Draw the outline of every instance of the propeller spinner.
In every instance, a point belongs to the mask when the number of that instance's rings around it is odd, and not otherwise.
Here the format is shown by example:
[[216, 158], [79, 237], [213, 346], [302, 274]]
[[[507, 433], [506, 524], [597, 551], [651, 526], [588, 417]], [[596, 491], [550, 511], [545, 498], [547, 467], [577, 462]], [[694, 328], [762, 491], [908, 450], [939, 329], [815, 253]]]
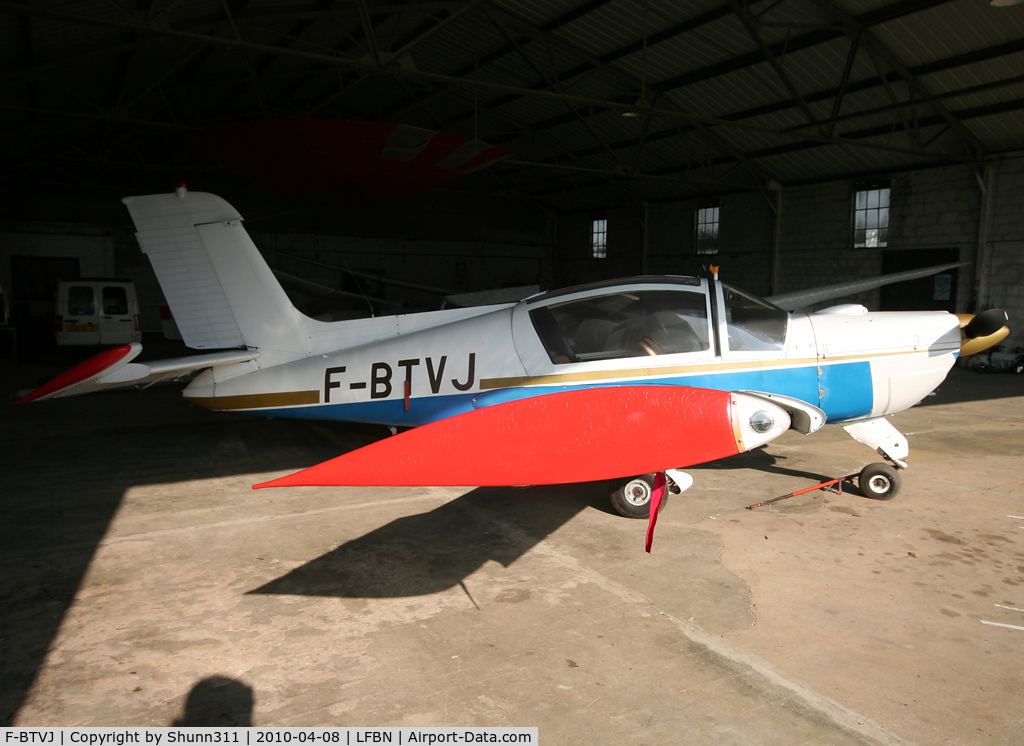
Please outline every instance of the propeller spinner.
[[1010, 332], [1007, 313], [1000, 309], [993, 308], [976, 315], [972, 314], [956, 314], [960, 320], [961, 332], [961, 356], [971, 355], [982, 351], [998, 343], [1007, 337]]

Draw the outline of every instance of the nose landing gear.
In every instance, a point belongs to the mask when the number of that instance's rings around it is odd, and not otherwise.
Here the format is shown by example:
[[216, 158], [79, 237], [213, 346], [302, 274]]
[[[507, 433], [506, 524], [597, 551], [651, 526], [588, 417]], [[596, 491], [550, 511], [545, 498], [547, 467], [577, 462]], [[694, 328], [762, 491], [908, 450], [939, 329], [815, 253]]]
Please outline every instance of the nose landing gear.
[[891, 499], [899, 492], [902, 485], [900, 470], [907, 468], [905, 460], [909, 452], [906, 438], [884, 417], [850, 423], [840, 423], [847, 432], [856, 440], [873, 449], [890, 463], [870, 463], [862, 469], [858, 477], [858, 486], [865, 497], [883, 500]]
[[899, 471], [892, 465], [881, 462], [869, 464], [862, 469], [858, 477], [858, 486], [865, 497], [882, 500], [887, 500], [895, 497], [901, 489], [902, 483]]

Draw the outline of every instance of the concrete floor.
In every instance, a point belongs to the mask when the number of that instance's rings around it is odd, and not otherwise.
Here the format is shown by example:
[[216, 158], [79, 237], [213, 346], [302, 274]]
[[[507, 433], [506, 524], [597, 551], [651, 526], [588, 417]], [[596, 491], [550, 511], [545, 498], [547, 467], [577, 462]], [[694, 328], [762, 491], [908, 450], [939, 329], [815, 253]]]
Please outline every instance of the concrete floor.
[[[981, 622], [1024, 626], [1024, 520], [1024, 493], [1020, 478], [1024, 448], [1024, 377], [955, 372], [934, 398], [894, 419], [912, 443], [902, 494], [888, 503], [818, 492], [752, 512], [743, 506], [849, 472], [877, 458], [832, 426], [808, 438], [791, 432], [763, 450], [692, 470], [696, 485], [662, 512], [652, 556], [643, 552], [644, 523], [611, 515], [599, 484], [528, 488], [296, 488], [253, 492], [249, 486], [380, 438], [383, 428], [210, 414], [181, 402], [176, 386], [19, 406], [1, 402], [0, 550], [0, 718], [17, 726], [220, 724], [291, 725], [538, 725], [542, 743], [759, 744], [1020, 744], [1024, 730], [1024, 631]], [[4, 396], [56, 370], [8, 366], [0, 376]]]

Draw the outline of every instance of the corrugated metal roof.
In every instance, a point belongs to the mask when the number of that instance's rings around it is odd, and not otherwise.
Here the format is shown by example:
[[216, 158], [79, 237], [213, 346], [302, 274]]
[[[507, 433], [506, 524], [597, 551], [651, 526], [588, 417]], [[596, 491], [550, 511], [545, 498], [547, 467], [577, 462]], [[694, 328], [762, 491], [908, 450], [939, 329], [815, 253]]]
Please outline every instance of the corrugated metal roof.
[[[138, 10], [104, 0], [42, 0], [0, 17], [0, 125], [5, 135], [4, 165], [12, 173], [30, 176], [40, 160], [117, 162], [119, 168], [211, 168], [190, 146], [190, 132], [217, 122], [302, 115], [393, 121], [491, 139], [528, 165], [498, 165], [504, 181], [553, 201], [599, 199], [664, 199], [753, 187], [767, 178], [800, 183], [877, 170], [886, 172], [1024, 148], [1024, 82], [1003, 82], [1024, 74], [1024, 6], [997, 9], [980, 0], [834, 0], [835, 12], [813, 0], [752, 0], [743, 19], [726, 0], [654, 3], [643, 0], [491, 0], [475, 3], [366, 0], [371, 29], [365, 27], [357, 4], [229, 0], [230, 20], [220, 0], [183, 0]], [[892, 104], [927, 95], [940, 99], [897, 111]], [[746, 127], [695, 122], [679, 112], [740, 123]], [[853, 44], [857, 44], [841, 104], [836, 102]], [[656, 110], [652, 116], [622, 116], [627, 105], [644, 114], [644, 101]], [[925, 153], [903, 123], [920, 127]], [[831, 132], [845, 139], [841, 145], [815, 141]], [[376, 47], [387, 70], [371, 72]], [[607, 172], [554, 171], [556, 165]], [[411, 46], [412, 52], [396, 61], [393, 54]], [[945, 111], [960, 120], [949, 129]]]

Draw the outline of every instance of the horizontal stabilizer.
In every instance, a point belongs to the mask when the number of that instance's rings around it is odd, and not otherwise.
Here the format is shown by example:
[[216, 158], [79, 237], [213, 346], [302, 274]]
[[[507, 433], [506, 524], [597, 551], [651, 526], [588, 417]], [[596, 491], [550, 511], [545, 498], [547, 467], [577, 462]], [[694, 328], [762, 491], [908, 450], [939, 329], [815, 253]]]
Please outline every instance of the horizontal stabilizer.
[[259, 352], [243, 350], [228, 350], [199, 355], [139, 363], [130, 362], [142, 352], [142, 345], [135, 343], [103, 351], [66, 371], [19, 400], [18, 404], [41, 400], [71, 396], [105, 390], [151, 384], [163, 380], [180, 378], [194, 372], [208, 368], [245, 362], [259, 357]]
[[825, 286], [770, 296], [765, 299], [782, 309], [792, 311], [818, 303], [868, 291], [891, 284], [919, 279], [969, 265], [971, 262], [957, 262], [888, 274], [882, 276], [849, 281]]
[[[772, 440], [790, 427], [787, 413], [772, 403], [742, 395], [706, 389], [669, 386], [620, 386], [567, 391], [501, 403], [439, 421], [396, 435], [299, 472], [253, 487], [350, 485], [437, 486], [475, 485], [482, 486], [554, 484], [607, 479], [678, 468], [730, 456]], [[754, 420], [762, 430], [755, 432], [750, 423]]]

